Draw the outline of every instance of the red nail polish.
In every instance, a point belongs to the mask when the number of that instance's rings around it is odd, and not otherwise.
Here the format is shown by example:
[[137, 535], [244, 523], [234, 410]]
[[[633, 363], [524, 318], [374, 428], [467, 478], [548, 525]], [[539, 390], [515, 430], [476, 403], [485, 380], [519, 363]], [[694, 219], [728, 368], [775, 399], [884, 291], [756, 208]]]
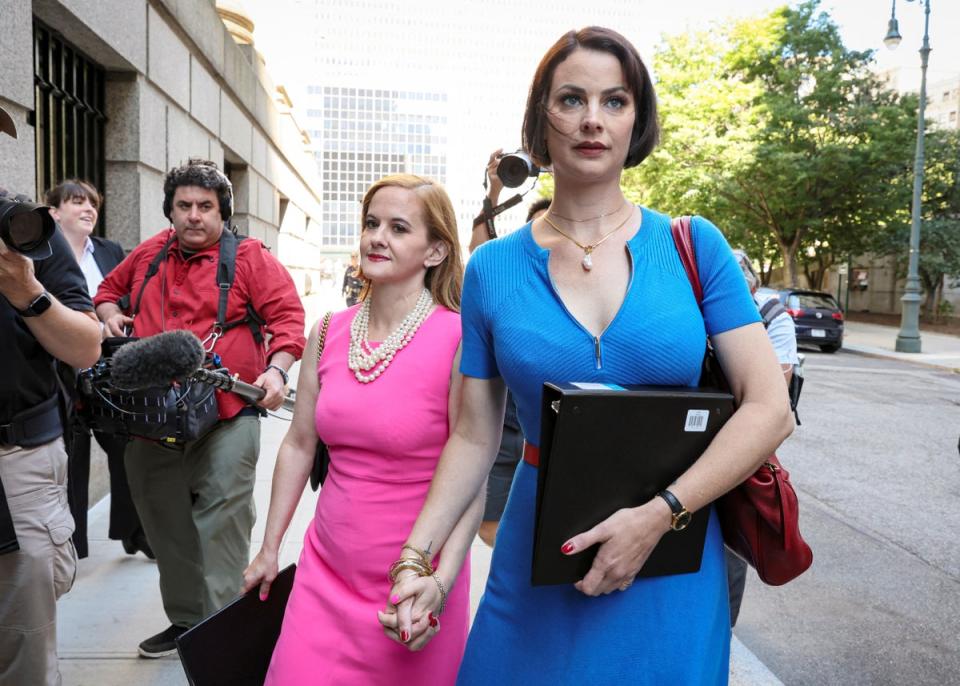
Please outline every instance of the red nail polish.
[[402, 631], [401, 634], [401, 639], [404, 643], [405, 642], [407, 641], [409, 636], [407, 631]]
[[439, 624], [439, 620], [435, 617], [431, 617], [429, 623], [429, 624], [432, 628], [436, 628]]
[[432, 614], [432, 612], [428, 612], [428, 620], [432, 623], [434, 619], [434, 617]]
[[568, 542], [563, 545], [561, 549], [562, 553], [567, 554], [568, 554], [573, 551], [574, 547], [573, 544]]

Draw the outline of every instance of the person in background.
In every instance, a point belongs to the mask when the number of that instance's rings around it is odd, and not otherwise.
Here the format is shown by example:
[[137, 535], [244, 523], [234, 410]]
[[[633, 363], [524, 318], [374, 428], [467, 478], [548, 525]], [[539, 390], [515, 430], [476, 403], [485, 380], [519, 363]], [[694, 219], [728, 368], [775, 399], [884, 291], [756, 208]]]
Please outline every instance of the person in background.
[[[465, 643], [469, 618], [469, 570], [459, 576], [480, 520], [482, 492], [457, 524], [438, 566], [429, 579], [440, 605], [434, 616], [424, 619], [428, 635], [421, 638], [422, 644], [440, 632], [440, 611], [445, 603], [443, 630], [430, 650], [415, 654], [384, 640], [376, 616], [389, 583], [383, 573], [403, 542], [403, 528], [411, 525], [424, 501], [441, 450], [457, 417], [462, 379], [457, 369], [461, 334], [459, 310], [462, 279], [462, 265], [453, 206], [441, 186], [425, 178], [404, 174], [385, 177], [371, 186], [363, 197], [360, 251], [364, 276], [371, 282], [360, 305], [332, 314], [318, 366], [317, 353], [318, 326], [314, 327], [301, 368], [294, 419], [278, 453], [263, 546], [244, 574], [244, 591], [258, 586], [263, 599], [278, 573], [278, 550], [310, 473], [319, 434], [329, 449], [329, 472], [317, 500], [315, 517], [308, 527], [294, 583], [266, 681], [267, 686], [428, 684], [446, 686], [453, 684]], [[389, 634], [400, 639], [394, 607], [379, 614]]]
[[[793, 421], [777, 361], [733, 255], [718, 228], [702, 217], [692, 217], [691, 236], [704, 289], [703, 310], [699, 308], [671, 234], [669, 215], [629, 203], [620, 188], [623, 169], [642, 163], [658, 141], [657, 103], [652, 80], [635, 47], [613, 29], [589, 27], [564, 34], [545, 54], [533, 78], [524, 117], [523, 145], [538, 166], [551, 165], [556, 189], [548, 212], [537, 220], [475, 250], [465, 272], [463, 306], [462, 402], [458, 422], [444, 449], [425, 504], [399, 555], [415, 564], [419, 549], [445, 555], [448, 536], [481, 489], [495, 458], [507, 387], [513, 391], [526, 444], [499, 528], [485, 591], [478, 607], [458, 677], [459, 686], [510, 684], [725, 684], [729, 677], [730, 632], [722, 534], [713, 501], [751, 475], [792, 431]], [[540, 408], [544, 381], [697, 386], [708, 335], [739, 404], [696, 463], [646, 503], [616, 511], [607, 519], [559, 544], [559, 553], [572, 556], [594, 547], [597, 553], [587, 574], [575, 584], [532, 587], [530, 578], [539, 458]], [[684, 528], [690, 513], [706, 510], [708, 522], [700, 569], [695, 573], [645, 578], [636, 576], [660, 539]], [[387, 596], [396, 600], [402, 643], [421, 646], [429, 612], [435, 612], [439, 602], [427, 579], [406, 572]]]
[[[794, 320], [779, 301], [775, 295], [765, 298], [758, 296], [760, 280], [746, 252], [738, 249], [733, 251], [761, 317], [769, 339], [773, 347], [788, 387], [799, 361]], [[736, 625], [744, 594], [748, 565], [744, 560], [728, 549], [725, 550], [730, 610], [730, 628]]]
[[359, 253], [355, 251], [350, 255], [350, 262], [345, 269], [342, 286], [342, 291], [347, 307], [351, 307], [359, 301], [364, 287], [364, 280], [360, 270], [359, 257]]
[[[483, 519], [478, 533], [481, 539], [489, 546], [494, 547], [497, 528], [507, 501], [516, 468], [522, 456], [523, 436], [517, 415], [515, 401], [509, 391], [506, 403], [500, 446], [493, 466], [488, 477], [486, 498]], [[502, 148], [491, 153], [487, 167], [488, 191], [487, 195], [493, 208], [498, 205], [499, 197], [504, 185], [497, 174], [497, 168], [502, 152]], [[490, 239], [485, 223], [481, 220], [473, 225], [470, 247], [471, 252]], [[550, 198], [541, 197], [529, 204], [526, 220], [528, 223], [544, 214], [550, 206]]]
[[[67, 179], [46, 192], [45, 201], [68, 242], [85, 278], [88, 294], [93, 297], [104, 277], [123, 261], [126, 253], [118, 243], [93, 235], [103, 200], [98, 190], [89, 182], [79, 179]], [[109, 539], [120, 540], [128, 555], [142, 551], [150, 560], [155, 558], [148, 543], [130, 493], [123, 457], [127, 442], [126, 436], [94, 431], [94, 437], [106, 454], [110, 478], [110, 492]], [[65, 441], [69, 458], [68, 493], [76, 527], [73, 538], [79, 557], [84, 558], [88, 554], [87, 531], [88, 490], [90, 462], [90, 432], [79, 413], [70, 412]], [[58, 370], [69, 393], [76, 388], [75, 369], [60, 364]]]

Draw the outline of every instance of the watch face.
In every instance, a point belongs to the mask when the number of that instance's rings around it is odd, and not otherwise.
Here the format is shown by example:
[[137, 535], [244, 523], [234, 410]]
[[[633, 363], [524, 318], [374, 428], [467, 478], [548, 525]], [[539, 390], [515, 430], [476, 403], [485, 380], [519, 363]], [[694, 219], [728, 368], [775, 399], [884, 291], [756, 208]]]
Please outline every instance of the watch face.
[[31, 317], [41, 315], [52, 305], [52, 301], [48, 293], [43, 292], [32, 302], [28, 306], [25, 310], [18, 310], [18, 313], [23, 317]]
[[35, 315], [40, 315], [52, 306], [52, 302], [48, 294], [44, 291], [32, 304], [30, 308]]
[[672, 528], [677, 531], [683, 530], [690, 523], [692, 516], [690, 512], [684, 509], [683, 511], [675, 515], [674, 515]]

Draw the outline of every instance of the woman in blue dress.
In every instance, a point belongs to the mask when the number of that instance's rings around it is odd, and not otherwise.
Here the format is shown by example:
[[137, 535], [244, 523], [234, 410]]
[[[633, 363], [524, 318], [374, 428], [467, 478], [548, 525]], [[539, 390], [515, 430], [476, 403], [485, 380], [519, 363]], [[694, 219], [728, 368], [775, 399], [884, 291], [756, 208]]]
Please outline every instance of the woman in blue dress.
[[[445, 448], [427, 500], [399, 558], [428, 559], [438, 551], [483, 484], [497, 450], [506, 386], [514, 393], [527, 446], [500, 525], [486, 590], [481, 600], [458, 677], [462, 686], [518, 684], [725, 684], [728, 678], [730, 633], [722, 537], [712, 502], [754, 472], [794, 428], [782, 374], [732, 252], [716, 226], [697, 216], [692, 222], [692, 236], [704, 295], [701, 313], [673, 242], [667, 215], [626, 202], [619, 185], [622, 169], [638, 164], [653, 151], [658, 135], [655, 97], [649, 75], [633, 45], [613, 30], [591, 27], [564, 35], [544, 56], [532, 82], [523, 127], [524, 146], [540, 165], [553, 167], [555, 194], [548, 213], [510, 235], [480, 246], [467, 266], [462, 307], [463, 332], [461, 370], [464, 375], [461, 415]], [[706, 335], [710, 335], [739, 407], [697, 462], [663, 493], [638, 507], [623, 509], [561, 546], [570, 555], [598, 545], [594, 566], [580, 582], [567, 586], [530, 586], [542, 383], [546, 381], [670, 385], [697, 385]], [[414, 569], [404, 569], [392, 591], [383, 621], [387, 636], [418, 648], [440, 628], [436, 619], [445, 590]], [[701, 568], [697, 573], [650, 578], [635, 578], [654, 545], [690, 512], [711, 509]]]

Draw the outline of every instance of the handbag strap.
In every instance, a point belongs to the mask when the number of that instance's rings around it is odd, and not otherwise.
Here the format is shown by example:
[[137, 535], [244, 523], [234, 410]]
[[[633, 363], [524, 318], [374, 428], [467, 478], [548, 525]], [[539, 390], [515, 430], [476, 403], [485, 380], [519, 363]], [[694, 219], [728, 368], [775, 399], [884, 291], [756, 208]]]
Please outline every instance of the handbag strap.
[[329, 326], [330, 321], [332, 317], [332, 311], [328, 311], [325, 315], [321, 323], [318, 331], [317, 346], [317, 364], [319, 367], [319, 363], [325, 344], [325, 340]]
[[682, 263], [698, 304], [702, 310], [703, 292], [698, 271], [693, 244], [691, 226], [691, 219], [689, 215], [671, 218], [671, 233]]

